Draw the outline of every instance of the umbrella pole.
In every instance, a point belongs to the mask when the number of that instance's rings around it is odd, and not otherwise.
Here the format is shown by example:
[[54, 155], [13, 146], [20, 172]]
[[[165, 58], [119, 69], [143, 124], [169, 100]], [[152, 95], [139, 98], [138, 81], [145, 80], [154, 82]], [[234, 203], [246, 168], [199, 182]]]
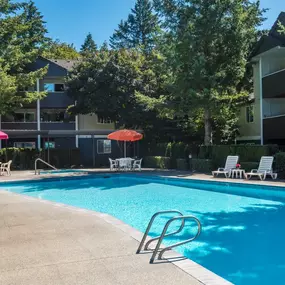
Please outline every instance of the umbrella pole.
[[126, 141], [124, 141], [124, 156], [126, 159]]

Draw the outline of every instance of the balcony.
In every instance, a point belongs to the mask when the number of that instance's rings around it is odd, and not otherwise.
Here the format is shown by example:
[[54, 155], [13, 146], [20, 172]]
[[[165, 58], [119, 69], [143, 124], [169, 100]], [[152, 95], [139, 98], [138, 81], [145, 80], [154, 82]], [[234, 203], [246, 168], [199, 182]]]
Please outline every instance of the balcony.
[[75, 122], [41, 122], [41, 130], [75, 130]]
[[285, 83], [284, 85], [285, 79], [285, 70], [281, 70], [281, 71], [274, 73], [263, 78], [262, 82], [263, 84], [263, 98], [276, 98], [285, 97]]
[[37, 123], [35, 122], [2, 122], [1, 125], [1, 129], [4, 130], [37, 130]]
[[64, 92], [49, 92], [47, 96], [43, 99], [40, 102], [40, 107], [43, 108], [64, 108], [64, 109], [73, 104], [73, 102], [71, 98]]
[[263, 122], [263, 126], [264, 142], [267, 143], [280, 143], [285, 140], [285, 129], [281, 126], [285, 126], [285, 115], [280, 115], [282, 116], [278, 116], [264, 119]]

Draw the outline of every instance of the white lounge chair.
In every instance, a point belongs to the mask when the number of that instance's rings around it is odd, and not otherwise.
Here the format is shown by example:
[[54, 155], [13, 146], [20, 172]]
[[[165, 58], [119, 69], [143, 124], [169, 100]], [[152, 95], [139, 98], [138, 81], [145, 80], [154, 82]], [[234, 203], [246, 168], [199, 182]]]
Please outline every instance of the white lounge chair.
[[9, 161], [6, 163], [2, 163], [1, 166], [0, 171], [2, 176], [6, 171], [7, 175], [11, 175], [11, 171], [10, 169], [12, 161], [11, 159], [10, 161]]
[[135, 160], [133, 164], [133, 169], [134, 171], [137, 167], [139, 171], [141, 171], [141, 167], [142, 159], [138, 160]]
[[112, 171], [118, 169], [118, 165], [116, 160], [111, 160], [113, 159], [109, 158], [110, 166], [110, 171]]
[[212, 174], [215, 178], [215, 174], [217, 176], [220, 174], [224, 174], [226, 178], [228, 178], [232, 175], [231, 174], [232, 169], [235, 169], [239, 159], [239, 156], [228, 156], [226, 160], [225, 167], [223, 168], [218, 168], [218, 170], [214, 171], [212, 171]]
[[272, 179], [276, 179], [277, 177], [277, 173], [274, 173], [272, 169], [272, 166], [274, 158], [273, 156], [262, 156], [260, 160], [259, 166], [258, 169], [252, 169], [251, 172], [247, 173], [246, 174], [246, 179], [250, 179], [252, 176], [256, 176], [260, 178], [260, 180], [265, 180], [267, 175], [270, 175]]

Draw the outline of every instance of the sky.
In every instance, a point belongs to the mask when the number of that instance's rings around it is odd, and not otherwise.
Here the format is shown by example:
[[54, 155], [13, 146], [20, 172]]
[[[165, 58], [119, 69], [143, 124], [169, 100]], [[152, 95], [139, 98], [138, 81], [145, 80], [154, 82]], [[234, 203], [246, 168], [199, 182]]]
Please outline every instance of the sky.
[[[55, 39], [59, 39], [64, 42], [73, 43], [77, 49], [79, 49], [88, 33], [90, 31], [95, 41], [99, 46], [106, 40], [108, 41], [121, 20], [126, 19], [132, 7], [134, 6], [135, 0], [34, 0], [38, 8], [43, 15], [44, 19], [47, 23], [47, 28], [49, 32], [49, 36]], [[262, 28], [268, 29], [272, 26], [280, 12], [285, 10], [285, 0], [260, 0], [261, 6], [263, 8], [268, 8], [269, 10], [266, 14], [267, 19], [263, 24]]]

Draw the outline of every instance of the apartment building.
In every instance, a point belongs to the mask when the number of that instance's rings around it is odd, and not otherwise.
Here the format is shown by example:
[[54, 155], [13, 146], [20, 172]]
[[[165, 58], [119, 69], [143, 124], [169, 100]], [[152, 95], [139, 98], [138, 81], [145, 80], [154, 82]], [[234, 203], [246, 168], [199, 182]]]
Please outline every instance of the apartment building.
[[253, 68], [253, 74], [254, 92], [251, 104], [242, 108], [240, 115], [240, 136], [236, 139], [241, 143], [276, 144], [285, 145], [285, 61], [285, 35], [280, 33], [279, 22], [285, 25], [285, 12], [281, 12], [268, 34], [262, 37], [254, 49], [251, 56], [251, 61]]
[[76, 62], [71, 60], [54, 60], [42, 58], [38, 58], [36, 62], [30, 66], [31, 70], [35, 70], [48, 65], [48, 71], [44, 78], [38, 80], [36, 86], [28, 88], [31, 90], [42, 91], [46, 90], [48, 93], [46, 97], [42, 99], [27, 105], [11, 114], [1, 117], [0, 128], [9, 135], [9, 141], [2, 141], [2, 147], [47, 148], [80, 148], [84, 162], [92, 159], [90, 153], [95, 150], [97, 155], [108, 157], [118, 152], [118, 148], [117, 143], [107, 140], [107, 135], [115, 129], [114, 123], [104, 118], [99, 117], [95, 114], [86, 115], [70, 116], [66, 111], [67, 107], [73, 104], [72, 100], [66, 93], [64, 86], [64, 80], [68, 73]]

